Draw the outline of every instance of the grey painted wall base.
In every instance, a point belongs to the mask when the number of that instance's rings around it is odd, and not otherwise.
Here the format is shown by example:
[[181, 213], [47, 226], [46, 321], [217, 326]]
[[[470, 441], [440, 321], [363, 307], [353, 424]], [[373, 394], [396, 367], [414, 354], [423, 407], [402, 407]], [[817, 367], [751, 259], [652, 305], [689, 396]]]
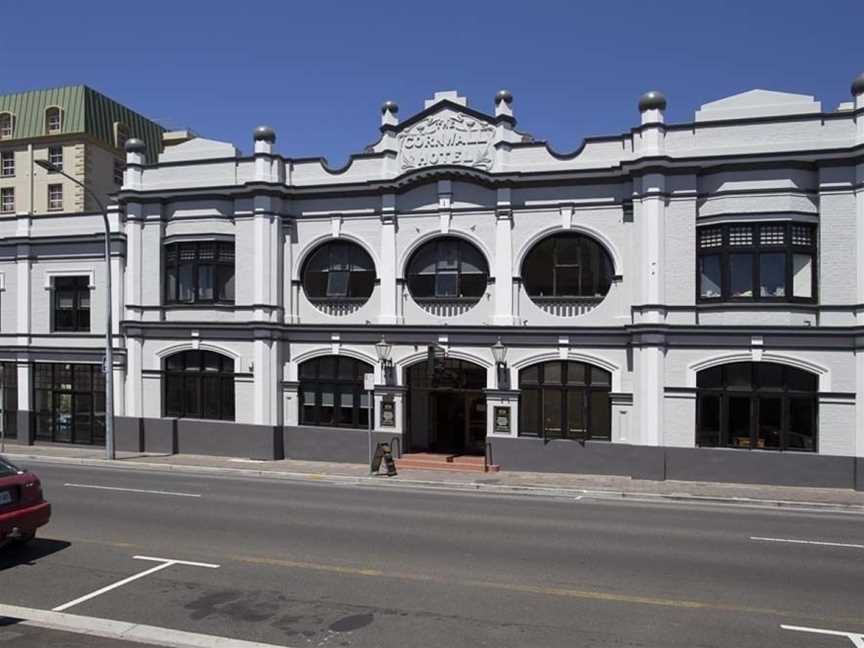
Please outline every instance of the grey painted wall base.
[[34, 432], [31, 426], [32, 413], [30, 411], [22, 410], [18, 410], [16, 414], [16, 425], [17, 429], [16, 433], [16, 437], [19, 442], [31, 445], [34, 443]]
[[[367, 431], [360, 429], [309, 427], [302, 426], [292, 427], [285, 426], [283, 432], [285, 458], [301, 460], [342, 462], [368, 464], [369, 443]], [[401, 440], [401, 435], [391, 433], [373, 433], [373, 449], [377, 443], [390, 443], [395, 436]], [[398, 448], [393, 448], [395, 454]]]
[[284, 458], [282, 435], [280, 427], [245, 424], [213, 420], [183, 419], [160, 419], [117, 417], [115, 427], [115, 447], [121, 451], [172, 454], [194, 454], [237, 457], [267, 460], [275, 460]]
[[816, 455], [801, 453], [734, 450], [730, 449], [657, 447], [562, 440], [545, 441], [531, 438], [491, 438], [492, 460], [506, 470], [592, 474], [623, 475], [637, 479], [697, 481], [853, 489], [864, 491], [864, 458]]

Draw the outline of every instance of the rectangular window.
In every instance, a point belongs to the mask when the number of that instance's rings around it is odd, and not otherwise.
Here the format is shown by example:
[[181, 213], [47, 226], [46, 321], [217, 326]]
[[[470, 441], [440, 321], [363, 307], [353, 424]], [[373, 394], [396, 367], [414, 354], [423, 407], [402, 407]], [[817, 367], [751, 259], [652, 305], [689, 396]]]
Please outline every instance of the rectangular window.
[[63, 184], [50, 184], [47, 189], [48, 195], [48, 210], [53, 211], [58, 211], [63, 209]]
[[90, 331], [90, 293], [89, 280], [87, 276], [75, 276], [73, 277], [55, 277], [53, 281], [54, 295], [54, 331], [85, 332]]
[[721, 269], [720, 256], [712, 254], [699, 257], [699, 290], [701, 298], [711, 299], [722, 297], [721, 286]]
[[164, 302], [168, 304], [175, 303], [200, 304], [217, 303], [229, 304], [234, 303], [235, 264], [234, 259], [234, 244], [226, 242], [203, 241], [166, 244], [164, 255]]
[[813, 275], [812, 271], [813, 263], [813, 256], [806, 254], [796, 254], [793, 255], [793, 297], [810, 298], [813, 296]]
[[59, 170], [63, 170], [63, 147], [60, 145], [51, 145], [48, 150], [48, 162], [54, 166]]
[[784, 297], [786, 284], [786, 255], [783, 253], [760, 254], [759, 272], [760, 280], [760, 297]]
[[15, 212], [15, 195], [13, 187], [8, 187], [0, 189], [0, 213], [6, 214]]
[[730, 296], [734, 298], [749, 297], [753, 296], [753, 254], [731, 254], [729, 257]]
[[11, 177], [15, 175], [15, 151], [3, 151], [0, 155], [0, 176], [5, 177]]

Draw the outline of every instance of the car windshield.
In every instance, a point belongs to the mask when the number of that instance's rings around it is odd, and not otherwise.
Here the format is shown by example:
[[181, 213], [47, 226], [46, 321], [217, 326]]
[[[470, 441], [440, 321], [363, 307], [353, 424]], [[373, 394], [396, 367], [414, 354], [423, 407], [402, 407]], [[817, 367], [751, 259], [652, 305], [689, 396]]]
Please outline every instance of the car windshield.
[[4, 477], [12, 475], [18, 474], [19, 469], [10, 463], [4, 458], [0, 457], [0, 477]]

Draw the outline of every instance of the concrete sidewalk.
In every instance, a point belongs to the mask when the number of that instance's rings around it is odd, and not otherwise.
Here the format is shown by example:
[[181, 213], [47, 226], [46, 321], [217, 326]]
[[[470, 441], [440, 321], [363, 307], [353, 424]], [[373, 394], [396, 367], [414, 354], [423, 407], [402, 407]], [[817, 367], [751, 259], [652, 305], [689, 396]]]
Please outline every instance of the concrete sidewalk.
[[171, 455], [119, 452], [115, 462], [106, 461], [103, 448], [51, 445], [30, 446], [7, 442], [5, 455], [15, 462], [40, 461], [119, 468], [219, 474], [371, 485], [386, 487], [407, 487], [471, 491], [512, 494], [575, 497], [629, 498], [730, 503], [784, 507], [812, 507], [864, 513], [864, 492], [840, 489], [792, 487], [703, 482], [635, 480], [625, 476], [504, 471], [492, 473], [416, 470], [400, 470], [399, 475], [391, 478], [382, 475], [370, 476], [366, 465], [360, 464], [290, 460], [266, 461], [195, 455]]

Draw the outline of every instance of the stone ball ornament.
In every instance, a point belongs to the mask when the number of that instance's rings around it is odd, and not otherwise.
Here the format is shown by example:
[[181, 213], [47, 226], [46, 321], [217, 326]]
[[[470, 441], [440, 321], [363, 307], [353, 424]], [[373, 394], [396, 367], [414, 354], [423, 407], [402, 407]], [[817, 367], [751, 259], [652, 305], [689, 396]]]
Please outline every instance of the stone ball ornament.
[[144, 153], [146, 150], [146, 145], [144, 141], [138, 138], [130, 138], [125, 142], [124, 148], [127, 153]]
[[276, 142], [276, 131], [270, 126], [263, 125], [256, 127], [253, 133], [254, 139], [256, 141]]
[[639, 111], [644, 112], [650, 110], [665, 110], [667, 106], [667, 101], [665, 96], [661, 91], [652, 90], [641, 95], [638, 103]]
[[863, 72], [856, 76], [851, 85], [851, 94], [856, 97], [860, 95], [864, 94], [864, 72]]
[[382, 114], [388, 113], [397, 114], [399, 110], [398, 104], [394, 101], [388, 100], [383, 103], [381, 109]]
[[509, 105], [513, 100], [513, 95], [509, 90], [503, 89], [497, 92], [495, 98], [495, 103], [498, 104], [502, 102], [502, 101]]

